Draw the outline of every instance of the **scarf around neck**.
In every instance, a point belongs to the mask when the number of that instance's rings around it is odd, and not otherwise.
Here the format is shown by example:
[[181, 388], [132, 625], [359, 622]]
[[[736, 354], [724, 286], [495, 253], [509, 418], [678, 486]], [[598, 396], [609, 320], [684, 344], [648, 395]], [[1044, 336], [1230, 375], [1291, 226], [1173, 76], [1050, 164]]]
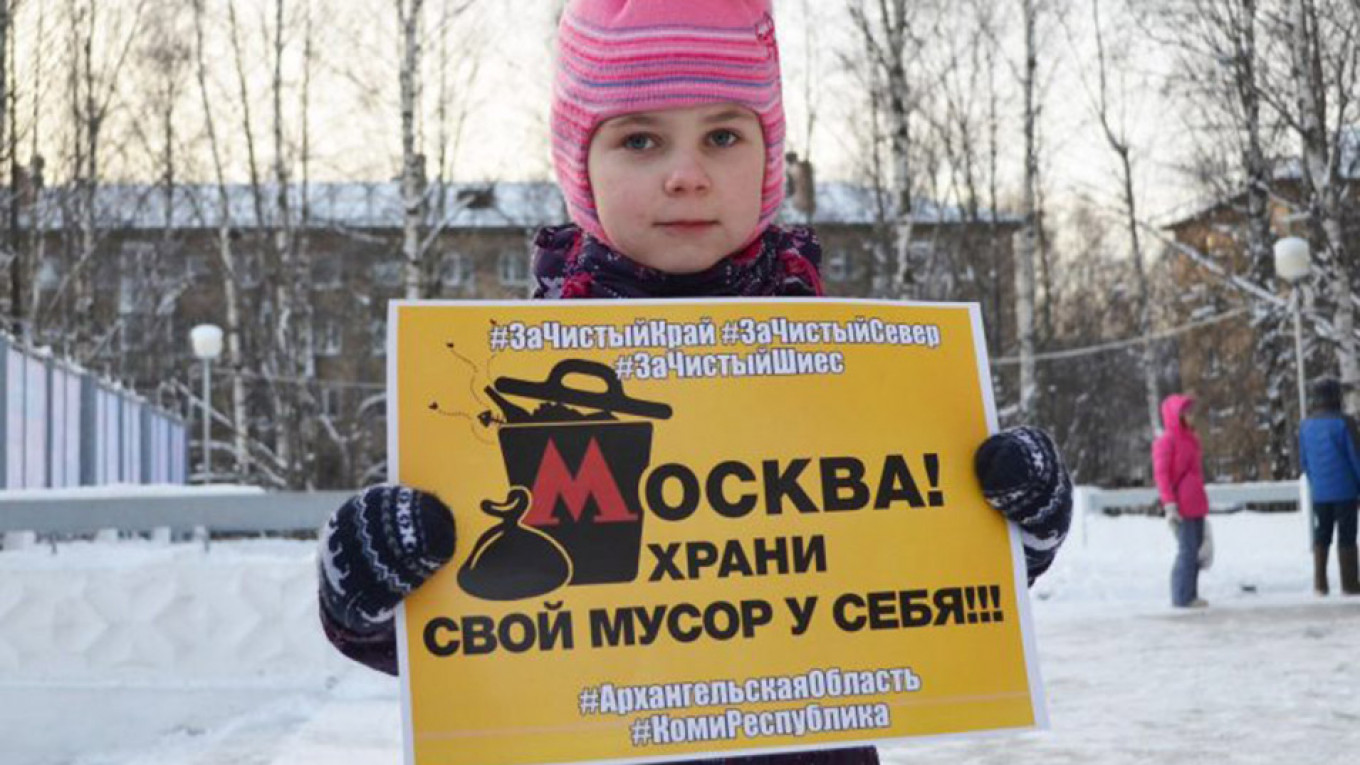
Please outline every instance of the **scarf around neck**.
[[805, 227], [770, 227], [742, 251], [730, 255], [703, 272], [688, 274], [669, 274], [637, 263], [572, 224], [542, 228], [535, 236], [533, 266], [536, 283], [535, 299], [732, 297], [765, 296], [819, 296], [824, 294], [819, 270], [822, 249], [813, 231]]

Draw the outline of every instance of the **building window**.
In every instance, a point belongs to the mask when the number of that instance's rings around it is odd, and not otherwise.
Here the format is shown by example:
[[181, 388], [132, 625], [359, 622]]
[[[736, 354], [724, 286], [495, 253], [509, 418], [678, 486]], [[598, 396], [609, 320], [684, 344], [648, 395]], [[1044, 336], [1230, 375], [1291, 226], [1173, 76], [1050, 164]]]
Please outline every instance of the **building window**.
[[933, 254], [934, 250], [934, 242], [927, 240], [914, 240], [909, 243], [908, 248], [913, 260], [924, 260]]
[[459, 287], [467, 283], [470, 279], [468, 260], [462, 253], [454, 251], [444, 254], [440, 264], [440, 278], [444, 287]]
[[332, 290], [342, 287], [341, 256], [321, 256], [314, 260], [311, 266], [313, 290]]
[[373, 264], [371, 271], [371, 277], [374, 284], [383, 287], [400, 287], [403, 283], [403, 261], [387, 261]]
[[321, 388], [321, 398], [320, 403], [322, 416], [333, 418], [339, 416], [341, 407], [341, 391], [336, 388], [327, 386]]
[[1213, 465], [1214, 473], [1212, 477], [1213, 481], [1230, 482], [1236, 479], [1236, 475], [1235, 470], [1236, 466], [1234, 457], [1225, 455], [1217, 455], [1213, 460]]
[[456, 194], [457, 203], [465, 209], [474, 210], [490, 209], [495, 206], [496, 198], [494, 186], [483, 186], [481, 187], [472, 187], [459, 189]]
[[52, 256], [44, 256], [41, 262], [36, 277], [37, 285], [40, 290], [55, 290], [61, 281], [60, 266], [58, 260]]
[[157, 322], [155, 316], [141, 313], [128, 313], [120, 317], [123, 328], [118, 335], [118, 341], [123, 351], [142, 351], [150, 348], [156, 337]]
[[139, 265], [149, 263], [155, 259], [156, 253], [156, 247], [150, 243], [138, 241], [125, 241], [120, 244], [121, 267], [126, 270], [135, 268]]
[[[160, 266], [161, 262], [173, 262], [169, 255], [163, 254], [155, 244], [141, 241], [125, 241], [121, 243], [116, 276], [118, 283], [117, 300], [118, 312], [123, 315], [135, 313], [154, 313], [167, 296], [161, 293], [176, 291], [175, 286], [169, 282]], [[111, 282], [115, 275], [110, 274], [108, 278]]]
[[370, 350], [372, 355], [376, 357], [382, 357], [386, 355], [387, 332], [387, 324], [385, 318], [380, 318], [371, 321], [369, 325], [370, 339]]
[[191, 280], [195, 280], [206, 278], [209, 274], [209, 265], [206, 257], [202, 255], [190, 255], [186, 260], [186, 275]]
[[342, 341], [343, 333], [340, 324], [334, 320], [326, 319], [314, 325], [313, 338], [315, 355], [321, 357], [330, 357], [339, 355], [342, 350]]
[[500, 283], [505, 286], [523, 286], [529, 284], [528, 261], [527, 253], [515, 251], [501, 253], [498, 260], [498, 268]]
[[1207, 361], [1204, 375], [1205, 379], [1217, 379], [1222, 376], [1223, 368], [1217, 345], [1211, 345], [1206, 348]]
[[849, 276], [849, 258], [843, 249], [838, 248], [826, 256], [823, 266], [823, 270], [827, 279], [831, 281], [845, 281]]
[[238, 256], [235, 263], [240, 285], [246, 288], [258, 287], [263, 282], [263, 268], [262, 259], [259, 253], [245, 253]]

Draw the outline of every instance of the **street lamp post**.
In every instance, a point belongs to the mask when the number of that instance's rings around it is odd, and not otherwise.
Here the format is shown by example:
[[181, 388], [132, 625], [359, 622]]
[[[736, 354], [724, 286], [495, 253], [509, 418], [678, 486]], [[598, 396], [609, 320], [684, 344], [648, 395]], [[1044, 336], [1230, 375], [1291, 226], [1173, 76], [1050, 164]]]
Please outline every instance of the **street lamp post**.
[[204, 482], [209, 482], [211, 474], [211, 455], [210, 436], [211, 414], [210, 400], [211, 384], [211, 363], [220, 355], [222, 348], [222, 328], [211, 324], [200, 324], [191, 329], [190, 338], [194, 355], [203, 362], [202, 402], [202, 441]]
[[1299, 418], [1301, 423], [1306, 414], [1305, 371], [1303, 352], [1301, 317], [1301, 282], [1308, 276], [1310, 269], [1310, 249], [1307, 241], [1299, 237], [1286, 237], [1277, 240], [1274, 246], [1274, 262], [1277, 275], [1291, 284], [1291, 301], [1294, 326], [1297, 381], [1299, 405]]

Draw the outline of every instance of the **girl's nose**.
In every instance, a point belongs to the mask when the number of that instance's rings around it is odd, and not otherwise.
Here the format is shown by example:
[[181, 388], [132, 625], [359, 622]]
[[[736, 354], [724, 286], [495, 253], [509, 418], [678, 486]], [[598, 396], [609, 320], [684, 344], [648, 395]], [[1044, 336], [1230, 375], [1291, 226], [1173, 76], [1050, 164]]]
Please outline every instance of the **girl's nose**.
[[711, 180], [701, 161], [693, 155], [688, 153], [682, 153], [676, 157], [676, 161], [669, 171], [665, 181], [665, 190], [668, 194], [691, 193], [706, 191], [710, 188]]

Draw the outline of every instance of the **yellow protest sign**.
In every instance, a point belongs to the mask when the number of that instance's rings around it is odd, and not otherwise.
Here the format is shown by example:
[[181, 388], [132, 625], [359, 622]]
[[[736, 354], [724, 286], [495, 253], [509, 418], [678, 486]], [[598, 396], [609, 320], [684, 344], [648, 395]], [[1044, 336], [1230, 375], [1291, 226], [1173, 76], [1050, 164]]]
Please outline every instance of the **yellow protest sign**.
[[454, 559], [401, 607], [399, 644], [408, 764], [486, 765], [679, 758], [799, 749], [1045, 724], [1017, 536], [981, 496], [971, 458], [996, 422], [976, 306], [828, 300], [394, 303], [389, 326], [390, 449], [394, 479], [438, 494], [455, 513], [459, 537]]

